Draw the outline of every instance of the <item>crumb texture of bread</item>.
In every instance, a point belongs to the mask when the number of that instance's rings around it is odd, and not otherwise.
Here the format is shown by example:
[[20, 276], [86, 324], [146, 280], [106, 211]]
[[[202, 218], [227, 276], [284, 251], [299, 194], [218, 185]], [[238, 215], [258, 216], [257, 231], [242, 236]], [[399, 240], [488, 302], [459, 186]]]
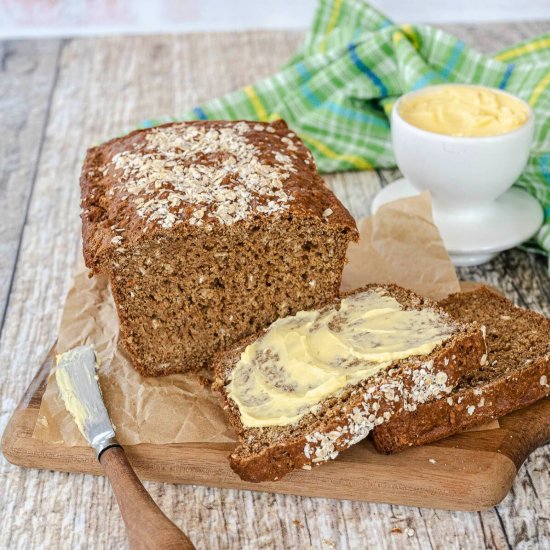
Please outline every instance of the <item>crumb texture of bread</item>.
[[148, 376], [197, 370], [209, 366], [214, 353], [260, 330], [279, 317], [326, 304], [338, 294], [348, 242], [359, 239], [354, 220], [319, 176], [311, 153], [282, 120], [271, 123], [216, 121], [175, 123], [135, 132], [88, 150], [81, 177], [83, 237], [85, 263], [92, 273], [107, 273], [119, 315], [121, 339], [136, 369]]
[[414, 445], [426, 444], [443, 438], [525, 407], [550, 394], [550, 320], [535, 312], [516, 307], [512, 302], [486, 287], [474, 291], [455, 294], [440, 302], [441, 306], [459, 322], [476, 322], [485, 327], [487, 348], [487, 357], [479, 367], [465, 375], [451, 394], [442, 399], [419, 405], [415, 411], [402, 411], [385, 424], [374, 430], [373, 437], [377, 449], [386, 453], [392, 453]]
[[[396, 299], [404, 309], [432, 308], [453, 327], [448, 337], [429, 354], [394, 361], [384, 369], [359, 383], [348, 385], [340, 392], [323, 400], [315, 410], [306, 414], [298, 421], [288, 426], [248, 427], [243, 425], [238, 407], [230, 397], [227, 389], [234, 369], [246, 347], [266, 331], [247, 339], [228, 351], [218, 354], [215, 359], [215, 389], [220, 392], [231, 423], [239, 436], [240, 443], [230, 457], [230, 465], [243, 480], [256, 482], [277, 480], [296, 468], [309, 469], [337, 457], [339, 453], [365, 438], [371, 430], [389, 420], [394, 414], [402, 409], [413, 411], [419, 404], [450, 393], [457, 383], [475, 363], [479, 365], [485, 352], [484, 334], [479, 327], [455, 321], [432, 302], [394, 285], [369, 285], [345, 296], [374, 291], [385, 293]], [[332, 305], [338, 309], [338, 298]]]

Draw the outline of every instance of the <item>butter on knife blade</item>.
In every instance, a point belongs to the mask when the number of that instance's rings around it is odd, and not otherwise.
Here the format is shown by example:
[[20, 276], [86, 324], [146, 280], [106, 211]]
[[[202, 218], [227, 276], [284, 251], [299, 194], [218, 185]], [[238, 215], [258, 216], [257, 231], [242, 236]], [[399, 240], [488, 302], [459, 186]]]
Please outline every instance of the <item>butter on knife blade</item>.
[[72, 416], [80, 431], [95, 451], [98, 457], [106, 448], [118, 444], [115, 437], [115, 432], [102, 398], [96, 372], [97, 364], [96, 355], [92, 346], [80, 346], [57, 356], [56, 379], [62, 398], [68, 411]]
[[115, 437], [115, 433], [102, 398], [96, 373], [97, 361], [93, 346], [79, 346], [57, 357], [56, 378], [65, 406], [74, 419], [80, 431], [94, 449], [101, 464], [113, 487], [128, 532], [131, 549], [168, 548], [187, 550], [196, 550], [188, 538], [158, 507], [143, 486]]

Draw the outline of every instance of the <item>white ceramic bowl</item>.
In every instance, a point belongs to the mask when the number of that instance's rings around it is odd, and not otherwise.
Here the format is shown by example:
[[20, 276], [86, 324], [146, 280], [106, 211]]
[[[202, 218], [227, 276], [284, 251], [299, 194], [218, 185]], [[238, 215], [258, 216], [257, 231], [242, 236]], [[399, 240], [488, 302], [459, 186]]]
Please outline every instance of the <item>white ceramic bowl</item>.
[[[460, 213], [472, 213], [476, 210], [481, 209], [508, 190], [519, 177], [527, 162], [534, 129], [534, 115], [528, 104], [515, 96], [511, 96], [525, 104], [529, 114], [526, 123], [514, 131], [494, 136], [474, 137], [458, 137], [435, 133], [418, 128], [407, 122], [400, 116], [399, 107], [403, 98], [425, 93], [426, 87], [405, 95], [397, 101], [392, 111], [391, 122], [391, 133], [397, 165], [407, 180], [419, 191], [429, 190], [431, 194], [435, 210]], [[500, 93], [507, 93], [500, 90], [482, 87]]]

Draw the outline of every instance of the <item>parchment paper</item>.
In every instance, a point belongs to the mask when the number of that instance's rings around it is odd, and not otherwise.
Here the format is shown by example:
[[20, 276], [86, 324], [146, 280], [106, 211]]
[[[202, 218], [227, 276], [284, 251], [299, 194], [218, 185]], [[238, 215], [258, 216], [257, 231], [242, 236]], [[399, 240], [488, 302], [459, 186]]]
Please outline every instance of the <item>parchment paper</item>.
[[[122, 348], [118, 344], [118, 320], [106, 277], [89, 278], [82, 265], [66, 299], [56, 352], [61, 353], [81, 344], [93, 344], [97, 352], [100, 365], [98, 373], [103, 396], [116, 429], [118, 439], [123, 444], [151, 443], [155, 444], [197, 442], [233, 442], [235, 436], [215, 395], [194, 376], [179, 374], [156, 378], [142, 378], [132, 367]], [[360, 224], [361, 241], [349, 247], [349, 262], [344, 271], [342, 290], [350, 290], [371, 282], [384, 283], [393, 282], [436, 300], [460, 289], [455, 271], [432, 219], [430, 196], [426, 193], [418, 197], [403, 199], [381, 207], [375, 216], [363, 220]], [[70, 446], [86, 444], [60, 398], [53, 370], [47, 385], [33, 436], [46, 442]]]
[[430, 197], [427, 191], [416, 197], [395, 201], [382, 206], [375, 216], [364, 219], [359, 225], [361, 238], [358, 244], [352, 243], [347, 251], [349, 261], [344, 270], [342, 285], [342, 291], [352, 290], [368, 283], [394, 283], [437, 301], [451, 293], [458, 292], [460, 288], [456, 273], [436, 227], [433, 222]]
[[[199, 377], [179, 374], [156, 378], [144, 378], [134, 370], [122, 347], [118, 345], [118, 321], [115, 307], [106, 277], [89, 277], [83, 265], [75, 276], [73, 286], [68, 294], [62, 318], [56, 352], [62, 353], [78, 345], [91, 344], [95, 347], [99, 364], [98, 375], [103, 397], [112, 420], [120, 443], [125, 444], [150, 443], [156, 444], [194, 442], [231, 442], [236, 440], [234, 432], [227, 422], [225, 414], [218, 402], [216, 395], [201, 382]], [[52, 443], [70, 445], [87, 445], [65, 407], [59, 393], [53, 369], [50, 375], [42, 401], [33, 437]]]

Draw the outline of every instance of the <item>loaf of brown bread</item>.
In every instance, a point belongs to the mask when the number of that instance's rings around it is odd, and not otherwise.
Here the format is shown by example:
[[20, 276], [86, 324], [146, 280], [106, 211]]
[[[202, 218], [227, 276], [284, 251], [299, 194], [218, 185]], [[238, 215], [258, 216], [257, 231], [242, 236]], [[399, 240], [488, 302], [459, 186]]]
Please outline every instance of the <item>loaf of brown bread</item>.
[[338, 292], [348, 242], [359, 238], [354, 220], [318, 175], [312, 154], [282, 120], [271, 123], [212, 121], [176, 123], [134, 132], [88, 150], [81, 177], [84, 259], [93, 274], [107, 273], [119, 314], [121, 339], [136, 368], [145, 376], [197, 370], [208, 365], [214, 353], [259, 330], [279, 317], [327, 304]]
[[514, 306], [510, 301], [486, 287], [478, 290], [455, 294], [440, 302], [441, 307], [459, 321], [465, 323], [476, 322], [486, 327], [487, 359], [482, 366], [465, 376], [449, 396], [419, 405], [415, 411], [400, 410], [388, 422], [374, 430], [373, 435], [377, 449], [386, 453], [396, 452], [410, 446], [428, 443], [454, 434], [470, 427], [481, 424], [526, 406], [550, 394], [550, 320], [537, 313]]
[[[307, 469], [334, 458], [342, 451], [366, 437], [368, 432], [402, 410], [413, 411], [423, 402], [450, 393], [459, 379], [483, 360], [486, 345], [480, 327], [457, 322], [432, 302], [394, 285], [370, 285], [345, 296], [318, 312], [303, 312], [293, 317], [279, 320], [255, 337], [250, 337], [232, 349], [217, 355], [214, 364], [216, 377], [214, 388], [220, 392], [231, 422], [241, 441], [230, 457], [230, 466], [243, 479], [254, 482], [277, 480], [295, 468]], [[379, 349], [381, 354], [406, 349], [399, 359], [385, 361], [370, 375], [344, 383], [338, 391], [327, 395], [311, 408], [307, 406], [295, 417], [295, 408], [287, 409], [293, 401], [319, 389], [315, 384], [307, 384], [328, 367], [333, 377], [357, 367], [367, 369]], [[312, 362], [314, 375], [306, 374], [301, 359], [305, 350], [319, 360], [323, 341], [328, 341], [329, 353], [339, 346], [331, 343], [333, 338], [345, 338], [342, 355], [328, 361]], [[433, 330], [440, 336], [427, 347], [414, 347], [428, 338]], [[350, 349], [350, 345], [359, 347], [367, 360], [362, 365]], [[409, 325], [407, 315], [427, 317], [416, 325]], [[287, 376], [288, 365], [297, 364], [294, 376]], [[369, 300], [384, 300], [370, 310]], [[275, 424], [267, 414], [267, 410], [276, 411]], [[395, 312], [407, 312], [403, 318], [393, 318]], [[280, 341], [284, 343], [285, 354], [277, 350]], [[277, 424], [279, 417], [285, 418], [284, 424]], [[296, 331], [305, 331], [297, 340]], [[398, 335], [396, 339], [387, 335], [392, 332]]]

